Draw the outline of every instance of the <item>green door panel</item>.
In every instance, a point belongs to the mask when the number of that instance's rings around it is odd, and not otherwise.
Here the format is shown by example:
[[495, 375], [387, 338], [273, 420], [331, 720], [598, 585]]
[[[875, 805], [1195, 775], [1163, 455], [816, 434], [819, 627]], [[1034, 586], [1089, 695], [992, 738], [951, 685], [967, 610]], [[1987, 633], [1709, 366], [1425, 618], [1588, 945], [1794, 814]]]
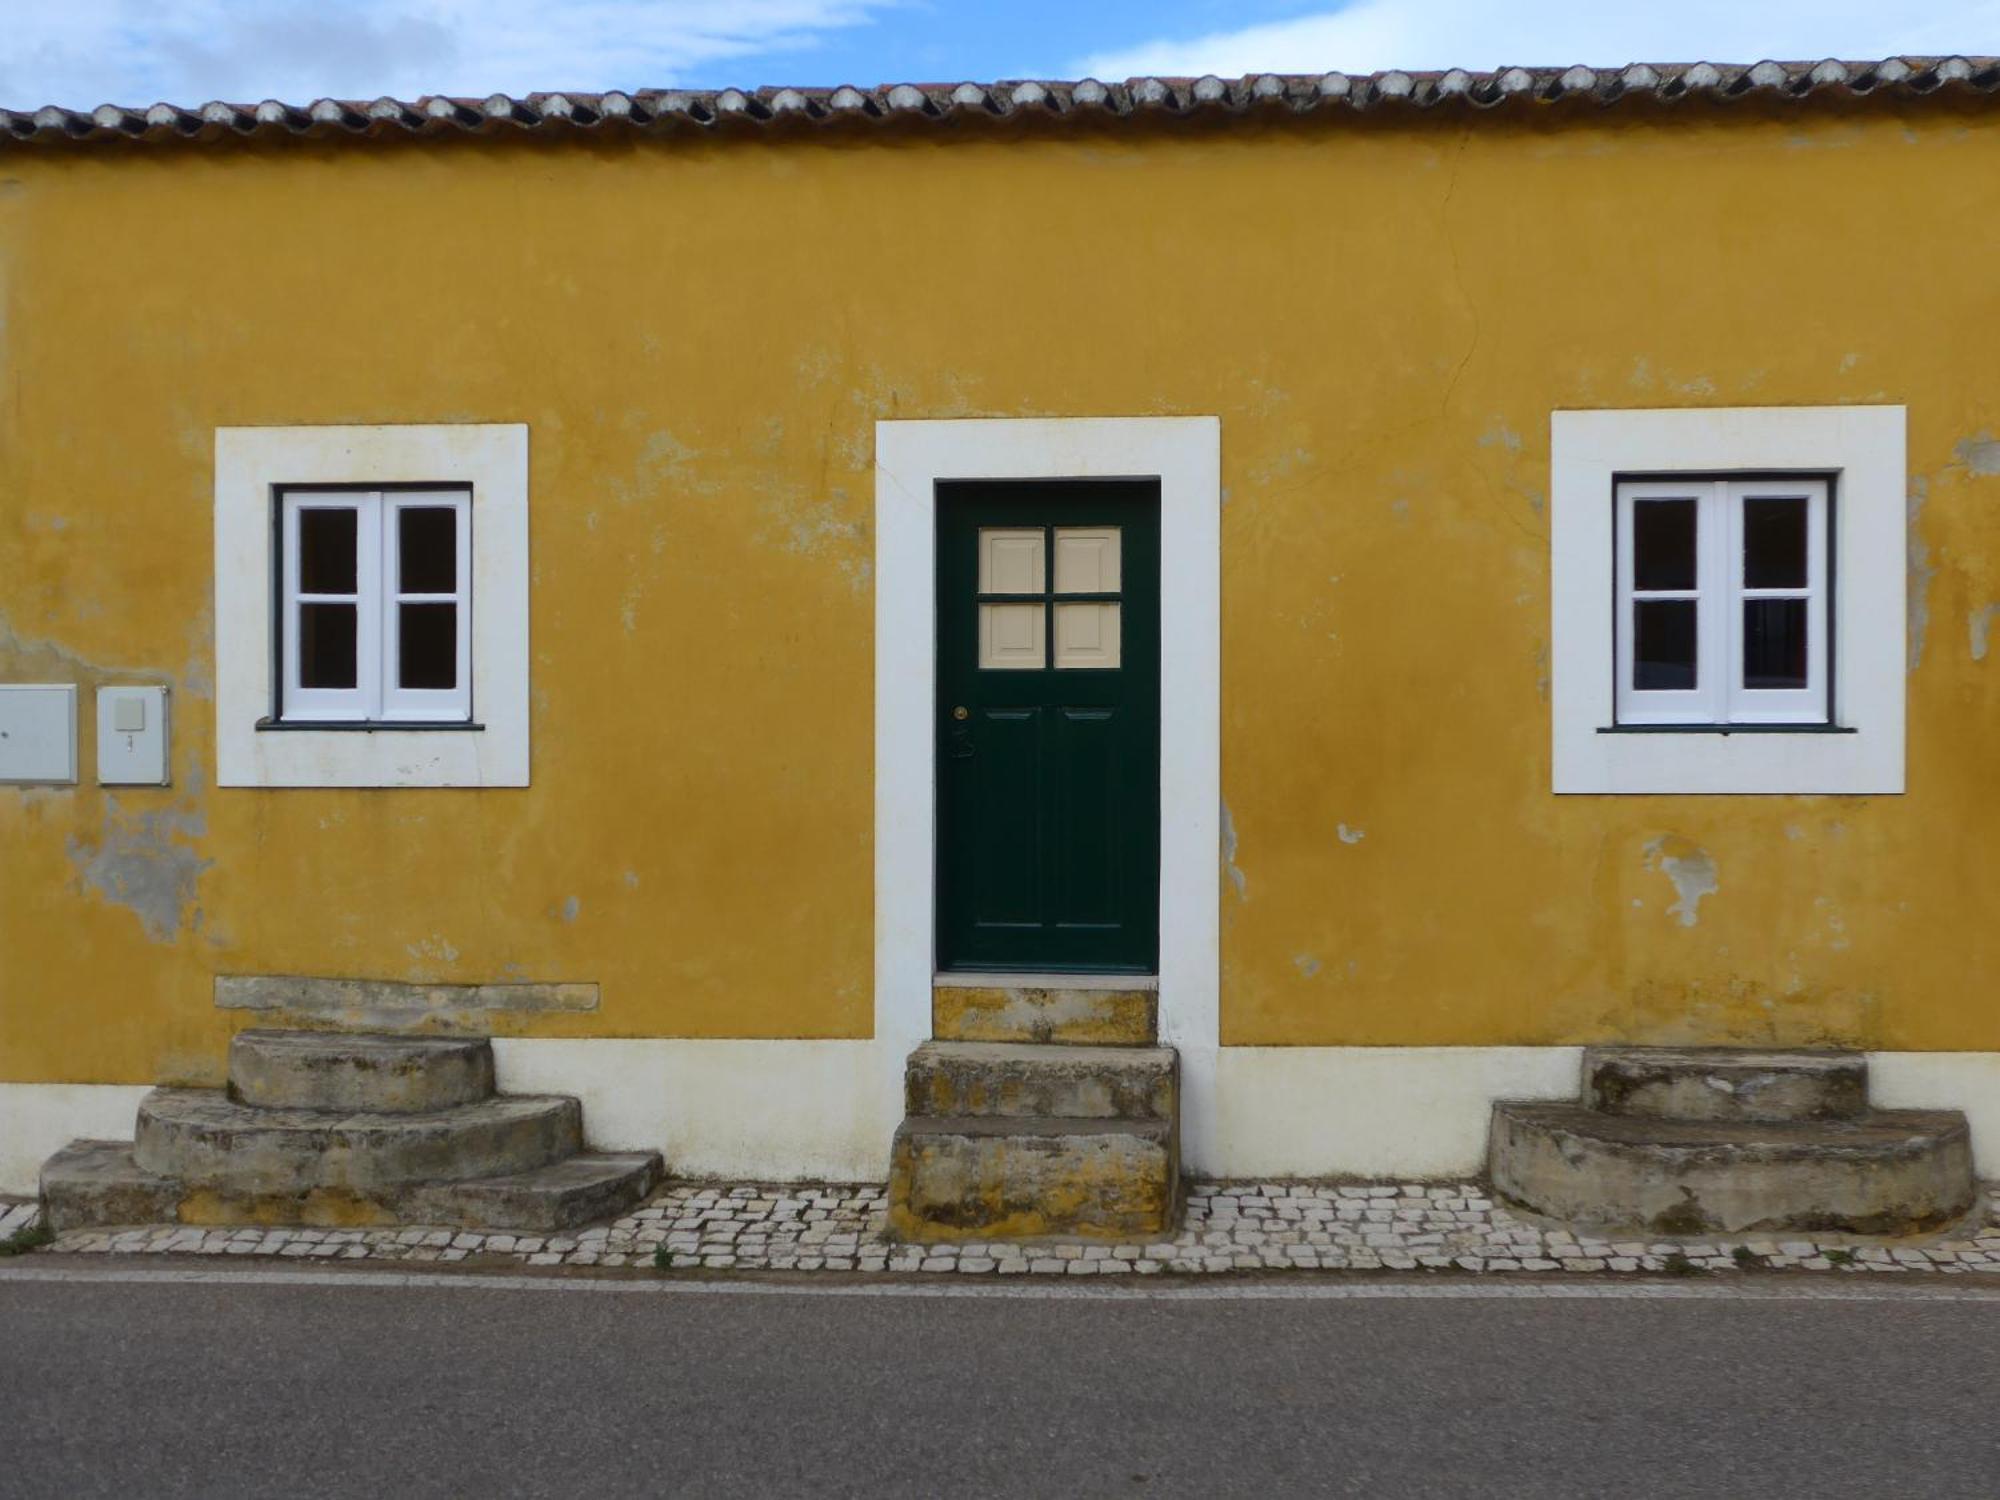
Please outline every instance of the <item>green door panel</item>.
[[[1159, 494], [1156, 480], [946, 482], [938, 485], [938, 963], [943, 969], [1153, 972], [1157, 962], [1159, 789]], [[1055, 594], [1055, 533], [1071, 527], [1117, 527], [1121, 573], [1115, 592]], [[1040, 592], [980, 595], [980, 532], [987, 527], [1042, 534], [1043, 573]], [[1118, 605], [1117, 666], [1056, 667], [1057, 606], [1065, 601]], [[1043, 610], [1040, 666], [999, 668], [980, 666], [981, 601]]]

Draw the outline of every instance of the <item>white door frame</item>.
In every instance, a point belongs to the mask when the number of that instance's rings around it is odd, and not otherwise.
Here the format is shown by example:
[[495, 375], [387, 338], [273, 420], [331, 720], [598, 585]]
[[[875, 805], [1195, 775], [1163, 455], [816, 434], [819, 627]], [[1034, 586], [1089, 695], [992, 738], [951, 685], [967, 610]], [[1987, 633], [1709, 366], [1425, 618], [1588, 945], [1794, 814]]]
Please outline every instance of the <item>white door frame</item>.
[[1182, 1052], [1184, 1146], [1199, 1160], [1212, 1134], [1215, 1057], [1219, 1041], [1220, 579], [1220, 421], [1217, 417], [887, 420], [876, 425], [875, 898], [875, 1039], [897, 1054], [931, 1036], [936, 849], [935, 681], [936, 485], [941, 480], [1157, 478], [1161, 497], [1160, 1023], [1162, 1039]]

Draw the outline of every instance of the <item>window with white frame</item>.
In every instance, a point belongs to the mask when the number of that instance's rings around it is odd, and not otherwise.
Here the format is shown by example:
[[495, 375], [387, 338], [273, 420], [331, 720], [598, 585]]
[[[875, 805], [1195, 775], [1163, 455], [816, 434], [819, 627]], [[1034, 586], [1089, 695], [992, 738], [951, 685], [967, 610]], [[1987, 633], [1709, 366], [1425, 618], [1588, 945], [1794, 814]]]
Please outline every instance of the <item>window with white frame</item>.
[[470, 492], [462, 487], [384, 490], [288, 489], [280, 491], [277, 715], [282, 723], [462, 724], [471, 718]]
[[1737, 477], [1621, 477], [1616, 486], [1615, 714], [1619, 727], [1830, 726], [1831, 479], [1825, 475]]
[[215, 774], [223, 787], [528, 787], [531, 767], [529, 430], [519, 423], [221, 427], [216, 431], [214, 505]]
[[1894, 794], [1905, 786], [1906, 412], [1900, 405], [1564, 410], [1551, 413], [1549, 693], [1552, 791], [1561, 794]]

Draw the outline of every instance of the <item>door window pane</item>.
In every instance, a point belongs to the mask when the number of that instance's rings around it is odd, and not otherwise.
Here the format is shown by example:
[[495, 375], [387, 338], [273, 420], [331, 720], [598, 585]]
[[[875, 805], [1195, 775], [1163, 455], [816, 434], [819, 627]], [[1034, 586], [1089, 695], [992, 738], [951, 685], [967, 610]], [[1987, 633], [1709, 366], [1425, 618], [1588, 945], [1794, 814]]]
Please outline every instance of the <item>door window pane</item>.
[[398, 510], [399, 590], [407, 594], [447, 594], [455, 591], [457, 575], [456, 549], [457, 533], [457, 512], [449, 507], [413, 507]]
[[979, 537], [979, 592], [983, 594], [1039, 594], [1045, 590], [1045, 534], [1039, 529], [980, 528]]
[[299, 591], [309, 594], [353, 594], [357, 586], [357, 541], [358, 511], [351, 508], [302, 508], [298, 511]]
[[[1115, 527], [1094, 528], [1058, 528], [1055, 533], [1055, 593], [1117, 593], [1121, 586], [1120, 529]], [[1058, 640], [1060, 644], [1061, 629], [1058, 625]]]
[[457, 686], [457, 605], [448, 603], [405, 603], [398, 606], [398, 681], [402, 689], [451, 689]]
[[1692, 590], [1696, 588], [1697, 566], [1697, 503], [1693, 498], [1637, 499], [1632, 506], [1634, 588], [1640, 591]]
[[1120, 605], [1116, 603], [1057, 603], [1055, 607], [1055, 666], [1059, 669], [1111, 669], [1120, 666]]
[[1808, 604], [1807, 599], [1755, 599], [1743, 601], [1743, 684], [1746, 689], [1803, 689], [1807, 686], [1808, 668], [1807, 654]]
[[984, 669], [1013, 670], [1041, 670], [1046, 664], [1045, 639], [1045, 607], [1041, 602], [1017, 604], [982, 603], [979, 607], [979, 666]]
[[299, 641], [298, 650], [300, 686], [307, 688], [349, 689], [357, 686], [357, 606], [346, 603], [305, 603], [299, 607]]
[[1753, 496], [1743, 500], [1743, 583], [1746, 588], [1802, 588], [1808, 585], [1808, 503], [1806, 497], [1775, 497]]
[[1643, 691], [1689, 691], [1697, 687], [1697, 603], [1692, 600], [1642, 600], [1634, 603], [1633, 689]]

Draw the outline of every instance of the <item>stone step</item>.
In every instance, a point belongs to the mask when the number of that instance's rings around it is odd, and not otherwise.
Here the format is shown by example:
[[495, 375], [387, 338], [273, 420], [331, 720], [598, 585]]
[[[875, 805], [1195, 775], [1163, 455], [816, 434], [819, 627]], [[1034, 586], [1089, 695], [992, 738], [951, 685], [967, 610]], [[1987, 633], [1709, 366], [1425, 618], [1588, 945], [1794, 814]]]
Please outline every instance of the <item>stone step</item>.
[[977, 982], [941, 981], [933, 989], [933, 1034], [940, 1040], [958, 1042], [1011, 1042], [1063, 1045], [1146, 1046], [1157, 1041], [1157, 986], [1151, 981], [1026, 974], [983, 978]]
[[330, 1033], [257, 1029], [239, 1032], [231, 1041], [229, 1056], [229, 1094], [239, 1102], [256, 1107], [406, 1113], [448, 1109], [486, 1099], [495, 1093], [492, 1047], [486, 1039]]
[[893, 1238], [914, 1242], [1061, 1237], [1117, 1238], [1162, 1235], [1174, 1230], [1180, 1193], [1178, 1131], [1176, 1122], [960, 1117], [906, 1119], [894, 1137], [888, 1196], [888, 1230]]
[[1976, 1203], [1968, 1125], [1959, 1112], [1880, 1110], [1845, 1119], [1769, 1122], [1681, 1120], [1612, 1115], [1569, 1104], [1503, 1102], [1493, 1108], [1488, 1167], [1495, 1191], [1519, 1206], [1591, 1230], [1690, 1236], [1784, 1231], [1903, 1235], [1937, 1230], [1963, 1217]]
[[1591, 1048], [1584, 1053], [1584, 1104], [1603, 1113], [1636, 1117], [1749, 1122], [1854, 1118], [1867, 1108], [1867, 1066], [1862, 1054], [1836, 1051], [1779, 1051], [1709, 1048]]
[[1178, 1056], [1172, 1048], [930, 1041], [913, 1051], [906, 1066], [906, 1107], [909, 1115], [936, 1117], [1043, 1117], [1174, 1120], [1178, 1112]]
[[297, 1192], [256, 1192], [233, 1187], [195, 1186], [147, 1172], [136, 1163], [130, 1143], [79, 1140], [49, 1159], [42, 1171], [42, 1196], [51, 1225], [59, 1231], [99, 1226], [174, 1223], [193, 1225], [296, 1225], [333, 1228], [427, 1226], [473, 1229], [556, 1231], [617, 1217], [638, 1205], [660, 1180], [662, 1165], [657, 1153], [580, 1154], [530, 1171], [470, 1181], [391, 1184], [367, 1191], [321, 1187]]
[[568, 1097], [500, 1096], [423, 1115], [259, 1108], [235, 1102], [218, 1090], [156, 1089], [140, 1102], [133, 1158], [145, 1171], [197, 1185], [222, 1187], [248, 1194], [297, 1193], [324, 1188], [369, 1192], [395, 1183], [486, 1178], [534, 1170], [575, 1154], [582, 1147], [581, 1105]]

